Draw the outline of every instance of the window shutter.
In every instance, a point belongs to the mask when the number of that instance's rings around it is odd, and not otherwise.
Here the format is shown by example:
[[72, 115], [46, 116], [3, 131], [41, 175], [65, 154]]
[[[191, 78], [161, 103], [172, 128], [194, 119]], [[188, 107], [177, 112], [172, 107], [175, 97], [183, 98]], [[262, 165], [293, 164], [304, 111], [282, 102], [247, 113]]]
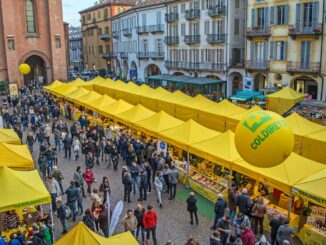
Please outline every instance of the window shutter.
[[253, 62], [254, 60], [254, 50], [255, 46], [254, 42], [251, 42], [250, 45], [250, 61]]
[[319, 2], [313, 2], [312, 19], [313, 17], [312, 22], [312, 24], [313, 28], [317, 28], [318, 26], [318, 14]]
[[275, 50], [275, 41], [270, 41], [270, 60], [274, 60]]
[[287, 41], [282, 42], [284, 43], [283, 54], [283, 59], [286, 60], [287, 58]]
[[296, 6], [296, 28], [297, 30], [301, 30], [302, 22], [301, 17], [301, 13], [302, 5], [299, 3], [297, 3]]
[[287, 25], [288, 23], [289, 8], [288, 4], [287, 6], [286, 4], [284, 7], [284, 21], [285, 23], [283, 24]]
[[269, 51], [267, 49], [268, 45], [267, 47], [268, 42], [265, 41], [263, 44], [264, 45], [263, 48], [264, 46], [263, 55], [263, 60], [264, 62], [267, 61], [267, 56], [268, 56], [267, 52]]
[[274, 6], [273, 5], [270, 9], [270, 25], [272, 25], [276, 24], [275, 21], [275, 11], [276, 7]]
[[253, 8], [251, 12], [252, 12], [251, 15], [251, 26], [253, 29], [256, 25], [256, 9]]
[[267, 27], [269, 24], [269, 9], [270, 8], [266, 7], [264, 9], [264, 16], [265, 22], [264, 23], [264, 27]]

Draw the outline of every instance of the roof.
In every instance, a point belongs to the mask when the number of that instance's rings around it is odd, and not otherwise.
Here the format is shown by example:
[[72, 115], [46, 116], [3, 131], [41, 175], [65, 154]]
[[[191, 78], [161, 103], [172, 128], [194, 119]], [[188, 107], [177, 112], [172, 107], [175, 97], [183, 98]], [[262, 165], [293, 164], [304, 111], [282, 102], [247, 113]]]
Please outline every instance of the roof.
[[163, 74], [159, 75], [156, 75], [148, 77], [149, 80], [162, 80], [172, 82], [177, 82], [193, 84], [200, 85], [214, 84], [221, 83], [225, 83], [226, 81], [215, 79], [203, 77], [195, 77], [197, 78], [182, 75], [182, 76], [167, 74]]
[[99, 4], [95, 4], [95, 5], [80, 11], [79, 14], [82, 14], [99, 9], [113, 5], [134, 6], [137, 1], [138, 0], [106, 0], [102, 2], [104, 3]]

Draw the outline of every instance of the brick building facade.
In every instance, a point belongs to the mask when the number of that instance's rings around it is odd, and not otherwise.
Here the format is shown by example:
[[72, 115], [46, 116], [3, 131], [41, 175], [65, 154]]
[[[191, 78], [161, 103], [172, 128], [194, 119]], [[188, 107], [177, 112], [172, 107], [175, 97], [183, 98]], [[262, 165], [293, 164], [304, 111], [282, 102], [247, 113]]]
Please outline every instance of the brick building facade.
[[[17, 82], [21, 85], [23, 81], [27, 82], [31, 80], [40, 80], [47, 84], [57, 79], [63, 81], [67, 80], [67, 62], [64, 27], [62, 8], [62, 0], [11, 0], [9, 1], [0, 1], [0, 80], [6, 80], [10, 82]], [[19, 73], [18, 68], [20, 63], [27, 63], [31, 66], [32, 70], [30, 74], [24, 76]]]

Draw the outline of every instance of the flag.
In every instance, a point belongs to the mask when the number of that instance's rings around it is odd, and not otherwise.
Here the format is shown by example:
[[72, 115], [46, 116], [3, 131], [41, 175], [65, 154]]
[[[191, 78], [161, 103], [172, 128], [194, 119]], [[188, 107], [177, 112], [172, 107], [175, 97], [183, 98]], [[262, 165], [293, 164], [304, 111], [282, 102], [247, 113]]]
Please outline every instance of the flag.
[[106, 196], [106, 201], [105, 206], [107, 210], [108, 214], [108, 223], [110, 226], [111, 211], [110, 198], [108, 190]]
[[112, 212], [112, 217], [111, 222], [109, 228], [109, 236], [112, 236], [117, 225], [121, 214], [123, 209], [123, 202], [121, 201], [119, 201], [115, 207], [113, 213]]

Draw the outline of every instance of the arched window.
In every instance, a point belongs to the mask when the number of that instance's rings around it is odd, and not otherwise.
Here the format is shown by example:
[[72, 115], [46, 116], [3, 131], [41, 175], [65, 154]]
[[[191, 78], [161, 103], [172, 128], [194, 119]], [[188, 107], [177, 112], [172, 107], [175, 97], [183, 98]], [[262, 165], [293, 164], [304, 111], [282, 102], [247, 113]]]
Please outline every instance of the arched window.
[[27, 33], [36, 33], [36, 27], [35, 18], [34, 5], [33, 0], [26, 0], [25, 3], [25, 7], [26, 23]]

